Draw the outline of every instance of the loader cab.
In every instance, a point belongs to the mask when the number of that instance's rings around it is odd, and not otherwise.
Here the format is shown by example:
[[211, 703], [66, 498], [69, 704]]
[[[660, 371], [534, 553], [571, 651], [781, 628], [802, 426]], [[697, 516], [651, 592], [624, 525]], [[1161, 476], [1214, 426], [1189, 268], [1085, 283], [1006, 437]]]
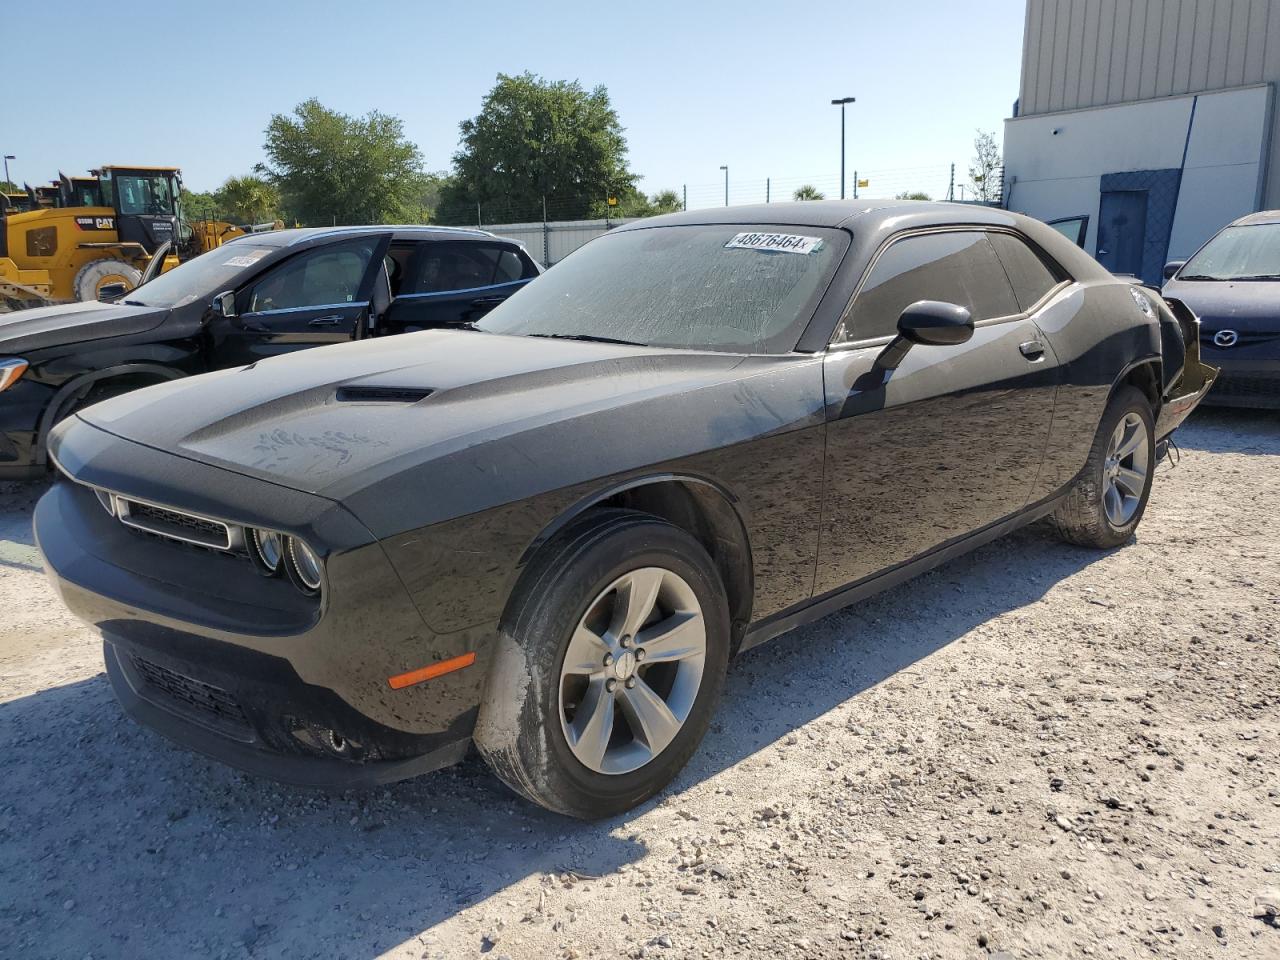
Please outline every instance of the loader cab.
[[59, 207], [98, 207], [109, 206], [104, 201], [100, 177], [69, 177], [59, 174]]
[[103, 204], [114, 209], [117, 235], [121, 243], [138, 243], [151, 255], [165, 242], [177, 243], [179, 236], [181, 178], [179, 170], [172, 168], [110, 166], [94, 172], [98, 175]]

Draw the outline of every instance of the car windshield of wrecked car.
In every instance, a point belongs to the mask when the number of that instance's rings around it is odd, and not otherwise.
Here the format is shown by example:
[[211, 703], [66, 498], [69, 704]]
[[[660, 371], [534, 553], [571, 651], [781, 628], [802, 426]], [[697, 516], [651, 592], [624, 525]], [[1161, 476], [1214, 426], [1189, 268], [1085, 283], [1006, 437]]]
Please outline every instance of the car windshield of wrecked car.
[[849, 243], [842, 230], [795, 226], [759, 225], [675, 225], [615, 232], [590, 242], [476, 323], [477, 328], [491, 333], [625, 342], [653, 346], [778, 355], [793, 350]]
[[1225, 229], [1211, 240], [1187, 262], [1176, 277], [1180, 280], [1280, 280], [1280, 222], [1231, 227]]
[[198, 299], [210, 298], [232, 286], [246, 267], [251, 267], [276, 248], [267, 246], [254, 246], [247, 243], [232, 242], [204, 253], [154, 278], [127, 294], [125, 302], [149, 307], [176, 308], [184, 306]]

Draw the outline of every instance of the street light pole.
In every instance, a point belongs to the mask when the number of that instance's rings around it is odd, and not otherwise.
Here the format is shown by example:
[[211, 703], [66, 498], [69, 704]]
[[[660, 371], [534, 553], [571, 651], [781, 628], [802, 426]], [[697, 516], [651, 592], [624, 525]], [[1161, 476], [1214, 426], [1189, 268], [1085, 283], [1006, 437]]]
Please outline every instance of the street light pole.
[[7, 185], [13, 183], [10, 179], [8, 163], [9, 160], [16, 159], [16, 155], [4, 155], [4, 161], [5, 179]]
[[725, 200], [724, 204], [727, 208], [729, 204], [729, 169], [727, 165], [722, 165], [718, 168], [724, 171], [725, 189]]
[[839, 105], [841, 108], [841, 172], [840, 177], [841, 191], [840, 195], [841, 199], [845, 199], [846, 192], [845, 181], [845, 105], [856, 102], [855, 96], [831, 100], [831, 105]]

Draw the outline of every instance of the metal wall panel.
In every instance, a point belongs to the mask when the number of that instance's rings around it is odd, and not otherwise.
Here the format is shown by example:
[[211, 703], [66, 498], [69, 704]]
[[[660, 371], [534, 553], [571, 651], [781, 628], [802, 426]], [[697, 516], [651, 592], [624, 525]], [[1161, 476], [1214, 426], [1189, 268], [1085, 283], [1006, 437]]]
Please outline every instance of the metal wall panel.
[[1263, 82], [1280, 82], [1280, 3], [1275, 0], [1027, 0], [1019, 112], [1030, 115], [1235, 87]]

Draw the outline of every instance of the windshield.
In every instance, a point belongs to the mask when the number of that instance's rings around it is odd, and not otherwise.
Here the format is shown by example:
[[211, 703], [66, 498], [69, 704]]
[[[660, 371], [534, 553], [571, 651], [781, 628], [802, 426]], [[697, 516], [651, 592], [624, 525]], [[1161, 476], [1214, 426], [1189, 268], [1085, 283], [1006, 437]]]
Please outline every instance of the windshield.
[[172, 177], [168, 174], [137, 175], [133, 174], [117, 174], [114, 178], [114, 189], [120, 215], [173, 215], [176, 211]]
[[612, 340], [646, 345], [750, 353], [786, 353], [793, 349], [849, 242], [840, 230], [796, 226], [680, 225], [637, 229], [608, 234], [589, 243], [478, 321], [476, 327], [491, 333]]
[[1177, 280], [1213, 280], [1280, 279], [1280, 222], [1229, 227], [1220, 232], [1187, 262], [1177, 275]]
[[152, 307], [175, 308], [184, 306], [199, 299], [211, 299], [214, 295], [234, 286], [239, 275], [275, 248], [268, 246], [255, 246], [242, 242], [234, 242], [206, 252], [156, 277], [127, 294], [126, 302]]

